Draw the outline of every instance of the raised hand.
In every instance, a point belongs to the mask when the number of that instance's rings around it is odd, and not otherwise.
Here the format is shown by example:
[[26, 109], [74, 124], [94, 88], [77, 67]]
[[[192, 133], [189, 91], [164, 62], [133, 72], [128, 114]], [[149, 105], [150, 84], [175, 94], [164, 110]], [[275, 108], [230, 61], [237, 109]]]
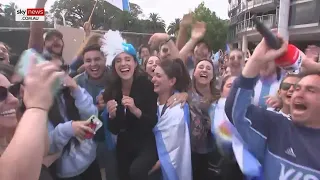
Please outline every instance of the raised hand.
[[288, 44], [288, 43], [278, 36], [279, 40], [280, 39], [282, 44], [280, 49], [276, 50], [269, 48], [264, 38], [256, 47], [253, 53], [247, 62], [243, 69], [242, 74], [244, 77], [248, 78], [252, 78], [256, 77], [259, 73], [260, 69], [266, 65], [267, 63], [271, 63], [272, 62], [276, 59], [280, 57], [287, 52]]
[[153, 34], [149, 40], [148, 44], [150, 45], [151, 49], [158, 48], [160, 44], [168, 40], [171, 37], [168, 34], [164, 33], [157, 33]]
[[278, 50], [270, 49], [266, 43], [265, 39], [262, 39], [262, 40], [256, 47], [250, 59], [255, 59], [253, 60], [260, 63], [258, 64], [264, 64], [270, 61], [274, 61], [276, 59], [280, 57], [285, 53], [286, 53], [288, 45], [288, 42], [284, 41], [282, 37], [278, 36], [282, 43], [281, 48]]
[[203, 38], [206, 32], [206, 23], [202, 22], [196, 22], [192, 27], [191, 38], [198, 41], [199, 40]]
[[63, 72], [59, 72], [59, 68], [54, 64], [50, 62], [47, 61], [40, 64], [35, 64], [36, 60], [32, 60], [29, 71], [24, 80], [24, 94], [23, 98], [26, 108], [34, 108], [34, 107], [46, 110], [49, 110], [53, 102], [53, 97], [54, 95], [52, 89], [55, 82], [56, 84], [57, 79], [62, 77], [64, 74]]
[[87, 36], [88, 35], [89, 35], [92, 29], [92, 26], [90, 22], [85, 22], [83, 26], [84, 30]]
[[191, 25], [193, 21], [193, 13], [191, 12], [192, 13], [185, 14], [182, 19], [180, 23], [180, 27], [187, 27]]

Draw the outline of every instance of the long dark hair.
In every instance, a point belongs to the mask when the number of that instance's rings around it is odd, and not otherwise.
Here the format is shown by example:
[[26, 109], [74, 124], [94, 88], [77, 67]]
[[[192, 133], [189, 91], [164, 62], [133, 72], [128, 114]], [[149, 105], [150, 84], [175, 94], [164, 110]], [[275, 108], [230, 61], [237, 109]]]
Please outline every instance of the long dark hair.
[[[75, 105], [75, 99], [71, 96], [71, 92], [69, 88], [63, 88], [61, 91], [63, 98], [65, 102], [66, 111], [66, 115], [69, 121], [70, 120], [80, 120], [79, 110], [78, 109]], [[55, 97], [54, 102], [54, 103], [50, 109], [48, 115], [50, 121], [55, 128], [59, 123], [64, 123], [65, 121], [63, 118], [63, 117], [60, 112], [58, 100], [59, 97]]]
[[[115, 59], [112, 63], [111, 69], [108, 71], [108, 75], [106, 81], [106, 86], [105, 90], [103, 94], [104, 101], [107, 102], [110, 100], [115, 99], [119, 93], [122, 89], [121, 79], [119, 75], [117, 73], [115, 67]], [[134, 57], [134, 59], [137, 64], [136, 69], [135, 67], [133, 76], [134, 80], [139, 77], [143, 76], [148, 77], [147, 73], [138, 65], [138, 63]]]
[[189, 90], [191, 81], [189, 75], [189, 74], [182, 60], [180, 59], [174, 59], [172, 60], [162, 60], [159, 65], [163, 70], [168, 77], [169, 79], [176, 78], [176, 82], [174, 86], [174, 90], [176, 90], [180, 92], [186, 92]]
[[193, 73], [192, 82], [193, 87], [197, 92], [197, 93], [201, 95], [197, 89], [196, 85], [196, 81], [194, 77], [194, 73], [197, 67], [200, 62], [205, 61], [209, 62], [212, 66], [213, 76], [212, 80], [210, 82], [210, 86], [211, 94], [213, 98], [212, 100], [214, 101], [220, 98], [220, 92], [216, 87], [216, 76], [214, 70], [215, 72], [214, 67], [214, 65], [212, 61], [207, 59], [203, 59], [203, 60], [198, 61], [196, 65], [195, 64], [195, 69]]
[[[71, 92], [69, 88], [64, 88], [59, 92], [63, 94], [62, 95], [65, 102], [66, 111], [65, 112], [68, 119], [68, 120], [72, 120], [77, 121], [75, 120], [80, 120], [80, 117], [78, 109], [75, 105], [75, 99], [71, 96]], [[48, 116], [49, 121], [51, 122], [54, 127], [55, 128], [58, 124], [62, 123], [66, 123], [62, 116], [60, 112], [59, 103], [59, 97], [56, 96], [54, 99], [54, 102], [49, 111]], [[79, 146], [80, 142], [74, 137], [72, 137], [68, 142], [64, 148], [63, 147], [62, 153], [66, 152], [70, 152], [71, 146], [72, 142], [73, 144], [74, 142], [75, 146]], [[55, 161], [50, 167], [50, 172], [52, 176], [56, 177], [57, 164]]]
[[225, 85], [229, 78], [233, 77], [235, 76], [230, 75], [226, 75], [228, 76], [223, 77], [220, 88], [220, 92], [223, 92], [223, 89]]
[[13, 54], [11, 50], [12, 50], [10, 46], [4, 42], [0, 41], [0, 44], [3, 44], [6, 49], [7, 49], [9, 57], [9, 62], [12, 62], [10, 60], [12, 56], [16, 55], [14, 54]]

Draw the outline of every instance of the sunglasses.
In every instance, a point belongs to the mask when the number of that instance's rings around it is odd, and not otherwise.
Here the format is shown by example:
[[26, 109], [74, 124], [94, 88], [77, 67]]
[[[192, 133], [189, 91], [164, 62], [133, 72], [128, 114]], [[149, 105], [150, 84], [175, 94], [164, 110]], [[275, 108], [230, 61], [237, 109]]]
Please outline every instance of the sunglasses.
[[295, 86], [295, 84], [287, 83], [282, 83], [280, 87], [281, 89], [286, 91], [290, 89], [292, 87], [290, 86]]
[[8, 87], [8, 88], [1, 86], [0, 87], [0, 102], [5, 100], [5, 98], [6, 100], [10, 92], [13, 96], [17, 97], [18, 96], [20, 92], [20, 88], [22, 83], [17, 83], [15, 84], [14, 84]]

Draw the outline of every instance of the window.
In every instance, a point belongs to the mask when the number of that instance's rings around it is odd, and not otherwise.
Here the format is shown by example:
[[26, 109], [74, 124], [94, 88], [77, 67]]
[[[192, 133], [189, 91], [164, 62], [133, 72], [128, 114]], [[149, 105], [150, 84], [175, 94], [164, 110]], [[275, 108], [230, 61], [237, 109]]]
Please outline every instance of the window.
[[320, 15], [319, 16], [320, 3], [316, 1], [310, 1], [308, 2], [300, 3], [292, 5], [290, 9], [289, 16], [289, 26], [307, 24], [314, 23], [318, 23]]

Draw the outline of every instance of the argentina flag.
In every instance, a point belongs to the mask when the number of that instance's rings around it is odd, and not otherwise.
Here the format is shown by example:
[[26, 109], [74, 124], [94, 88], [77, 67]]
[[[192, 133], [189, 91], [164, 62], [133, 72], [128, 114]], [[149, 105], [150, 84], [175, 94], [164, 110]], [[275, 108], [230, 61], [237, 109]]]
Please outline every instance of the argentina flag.
[[226, 54], [230, 54], [230, 50], [231, 51], [229, 46], [230, 45], [226, 44]]
[[129, 0], [105, 0], [114, 6], [118, 8], [123, 11], [130, 11]]
[[235, 127], [231, 124], [226, 115], [224, 110], [225, 98], [220, 98], [217, 104], [212, 104], [209, 110], [209, 114], [211, 121], [211, 131], [215, 139], [217, 145], [219, 149], [222, 153], [230, 155], [229, 153], [233, 151], [235, 158], [243, 174], [249, 177], [259, 177], [261, 174], [261, 165], [257, 159], [249, 152], [243, 140], [238, 132]]
[[161, 167], [162, 174], [163, 180], [192, 180], [192, 170], [190, 140], [189, 128], [190, 118], [190, 114], [189, 109], [187, 103], [182, 110], [180, 104], [179, 104], [171, 108], [168, 108], [165, 106], [162, 107], [158, 106], [158, 122], [154, 128], [153, 131], [155, 135], [157, 150]]

